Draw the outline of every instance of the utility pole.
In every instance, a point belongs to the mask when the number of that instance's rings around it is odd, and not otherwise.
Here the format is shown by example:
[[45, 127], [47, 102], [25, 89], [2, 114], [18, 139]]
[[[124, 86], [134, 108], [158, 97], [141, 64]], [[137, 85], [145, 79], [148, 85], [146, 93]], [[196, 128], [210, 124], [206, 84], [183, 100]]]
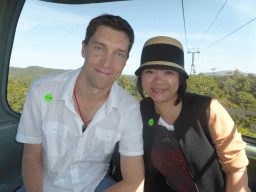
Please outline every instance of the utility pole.
[[[189, 50], [188, 48], [189, 51], [186, 53], [192, 53], [192, 62], [190, 74], [191, 76], [193, 72], [194, 75], [196, 72], [195, 66], [194, 63], [194, 54], [196, 53], [200, 53], [199, 49], [196, 50], [198, 51], [190, 51], [190, 48]], [[196, 48], [191, 48], [194, 49]]]

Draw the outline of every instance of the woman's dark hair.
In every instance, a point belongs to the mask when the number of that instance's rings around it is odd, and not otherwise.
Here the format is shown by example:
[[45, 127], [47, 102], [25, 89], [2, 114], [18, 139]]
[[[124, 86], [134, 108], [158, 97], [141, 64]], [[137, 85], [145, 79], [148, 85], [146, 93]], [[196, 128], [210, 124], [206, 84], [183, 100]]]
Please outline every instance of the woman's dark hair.
[[85, 45], [87, 45], [99, 26], [101, 25], [113, 28], [114, 29], [123, 32], [128, 36], [130, 44], [129, 45], [128, 53], [127, 57], [129, 57], [129, 53], [131, 49], [134, 42], [134, 32], [133, 30], [127, 21], [118, 16], [111, 15], [107, 14], [103, 14], [91, 20], [87, 28], [86, 33], [85, 39], [84, 41]]
[[[183, 97], [186, 91], [187, 87], [186, 76], [182, 73], [179, 72], [179, 83], [180, 83], [177, 93], [178, 93], [178, 97], [176, 101], [175, 102], [175, 106], [179, 104]], [[138, 91], [142, 97], [144, 100], [145, 98], [145, 97], [143, 93], [142, 80], [142, 72], [138, 75], [137, 82], [137, 87]]]

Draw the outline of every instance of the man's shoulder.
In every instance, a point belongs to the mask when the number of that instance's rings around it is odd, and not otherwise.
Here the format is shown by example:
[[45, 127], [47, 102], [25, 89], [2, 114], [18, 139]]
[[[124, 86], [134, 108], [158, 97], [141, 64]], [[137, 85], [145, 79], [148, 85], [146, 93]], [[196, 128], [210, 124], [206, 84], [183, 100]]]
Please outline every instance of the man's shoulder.
[[139, 104], [139, 102], [129, 93], [125, 90], [119, 85], [115, 82], [114, 86], [116, 86], [116, 92], [117, 92], [121, 102], [124, 102], [129, 105], [130, 104], [134, 104], [132, 103]]
[[33, 81], [30, 87], [36, 89], [48, 89], [55, 88], [53, 89], [59, 88], [66, 85], [68, 81], [69, 83], [75, 75], [79, 72], [80, 72], [78, 68], [77, 70], [71, 70], [58, 72], [52, 73], [47, 74], [42, 76], [38, 78]]
[[126, 91], [120, 86], [119, 86], [116, 81], [113, 86], [115, 91], [114, 90], [115, 95], [111, 98], [114, 98], [114, 104], [121, 113], [127, 113], [128, 111], [135, 110], [139, 110], [139, 103], [131, 94]]
[[33, 84], [36, 85], [47, 83], [51, 83], [63, 81], [68, 78], [69, 74], [73, 72], [71, 71], [60, 71], [62, 72], [57, 72], [46, 74], [38, 78], [33, 81]]
[[33, 81], [29, 89], [28, 95], [32, 95], [43, 96], [48, 94], [55, 95], [55, 97], [59, 97], [63, 92], [63, 91], [67, 89], [72, 82], [73, 82], [75, 77], [79, 72], [79, 70], [72, 70], [68, 71], [65, 71], [53, 73], [50, 73], [42, 76]]

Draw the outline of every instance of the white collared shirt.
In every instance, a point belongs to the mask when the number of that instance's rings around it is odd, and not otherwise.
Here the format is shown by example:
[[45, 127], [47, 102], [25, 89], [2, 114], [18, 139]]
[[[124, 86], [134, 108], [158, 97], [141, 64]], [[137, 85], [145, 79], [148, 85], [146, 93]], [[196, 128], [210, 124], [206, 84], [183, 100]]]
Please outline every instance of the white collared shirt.
[[[82, 132], [83, 121], [75, 109], [72, 97], [75, 82], [82, 68], [73, 71], [54, 73], [43, 76], [34, 81], [29, 88], [18, 128], [16, 139], [18, 142], [32, 144], [43, 144], [44, 174], [44, 192], [51, 192], [76, 191], [93, 191], [104, 177], [109, 167], [109, 164], [116, 142], [119, 141], [119, 151], [121, 155], [128, 156], [134, 156], [143, 155], [142, 124], [140, 109], [138, 101], [125, 91], [115, 82], [112, 86], [108, 100], [101, 106], [84, 132]], [[53, 98], [49, 99], [49, 94]], [[47, 94], [48, 98], [44, 99]]]

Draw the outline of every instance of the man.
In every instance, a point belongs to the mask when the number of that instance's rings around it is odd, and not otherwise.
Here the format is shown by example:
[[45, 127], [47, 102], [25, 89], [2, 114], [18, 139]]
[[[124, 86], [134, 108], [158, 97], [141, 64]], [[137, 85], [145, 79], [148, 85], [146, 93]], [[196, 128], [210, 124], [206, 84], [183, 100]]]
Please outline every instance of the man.
[[[49, 192], [82, 191], [111, 191], [143, 191], [144, 179], [142, 132], [142, 122], [138, 102], [126, 92], [115, 82], [124, 68], [134, 41], [134, 32], [128, 23], [120, 17], [111, 15], [102, 15], [91, 20], [86, 32], [86, 37], [82, 44], [82, 55], [85, 59], [83, 67], [77, 70], [46, 75], [34, 81], [31, 85], [26, 99], [17, 133], [16, 141], [25, 143], [22, 164], [22, 173], [25, 189], [30, 192], [44, 191]], [[116, 184], [106, 175], [114, 148], [117, 141], [119, 141], [119, 148], [121, 165], [122, 181]]]

